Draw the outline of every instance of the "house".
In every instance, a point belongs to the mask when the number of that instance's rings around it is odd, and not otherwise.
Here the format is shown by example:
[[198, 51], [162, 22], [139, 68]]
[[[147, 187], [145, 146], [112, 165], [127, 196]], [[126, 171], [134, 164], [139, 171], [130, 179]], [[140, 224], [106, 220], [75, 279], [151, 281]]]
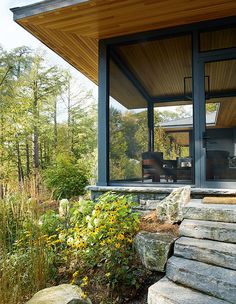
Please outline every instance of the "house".
[[[151, 197], [155, 197], [183, 184], [191, 185], [196, 195], [215, 194], [236, 194], [236, 158], [236, 1], [206, 0], [202, 1], [170, 0], [161, 1], [145, 0], [64, 0], [48, 0], [38, 3], [12, 9], [15, 21], [98, 85], [99, 94], [98, 109], [98, 176], [97, 185], [91, 188], [94, 194], [113, 189], [122, 192], [133, 192]], [[184, 111], [191, 113], [192, 119], [175, 116], [176, 124], [168, 125], [171, 113], [180, 113]], [[156, 125], [157, 115], [162, 116], [162, 122]]]

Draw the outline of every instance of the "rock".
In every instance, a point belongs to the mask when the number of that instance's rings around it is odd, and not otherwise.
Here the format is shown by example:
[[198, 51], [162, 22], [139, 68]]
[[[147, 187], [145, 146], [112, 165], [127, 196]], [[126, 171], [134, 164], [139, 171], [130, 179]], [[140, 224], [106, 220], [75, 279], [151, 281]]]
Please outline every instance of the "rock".
[[212, 204], [206, 205], [208, 204], [203, 204], [201, 200], [195, 199], [191, 200], [189, 204], [183, 208], [184, 216], [185, 219], [200, 220], [211, 221], [215, 221], [229, 223], [236, 223], [236, 205], [226, 205]]
[[88, 299], [83, 299], [82, 294], [82, 289], [75, 285], [65, 284], [61, 284], [63, 285], [60, 285], [44, 289], [36, 293], [27, 303], [28, 304], [91, 304], [91, 301], [87, 298]]
[[198, 291], [182, 286], [178, 285], [164, 277], [164, 278], [159, 281], [150, 287], [148, 291], [148, 304], [205, 304], [229, 304], [229, 303], [211, 296], [209, 296]]
[[140, 204], [139, 208], [141, 209], [141, 208], [145, 210], [156, 210], [157, 206], [163, 201], [159, 200], [140, 200]]
[[173, 250], [173, 245], [176, 237], [169, 234], [163, 233], [153, 233], [144, 231], [140, 231], [136, 236], [134, 241], [136, 250], [143, 264], [147, 269], [162, 272], [164, 272], [166, 263]]
[[218, 267], [200, 262], [181, 258], [173, 256], [168, 260], [166, 272], [166, 276], [171, 280], [177, 283], [185, 286], [191, 288], [195, 289], [199, 291], [231, 303], [236, 304], [236, 271], [229, 269]]
[[182, 236], [186, 236], [201, 239], [207, 239], [231, 243], [236, 243], [236, 224], [234, 223], [227, 223], [210, 221], [194, 220], [190, 220], [186, 219], [181, 223], [180, 228], [180, 235]]
[[177, 223], [182, 221], [183, 219], [183, 207], [190, 201], [191, 187], [189, 186], [185, 186], [187, 187], [183, 187], [173, 190], [170, 195], [163, 199], [161, 203], [157, 205], [157, 216], [158, 220], [162, 222], [173, 223]]
[[206, 263], [227, 268], [236, 270], [236, 244], [232, 244], [208, 240], [204, 240], [182, 237], [175, 242], [174, 252], [175, 256], [183, 257], [183, 258], [195, 260]]

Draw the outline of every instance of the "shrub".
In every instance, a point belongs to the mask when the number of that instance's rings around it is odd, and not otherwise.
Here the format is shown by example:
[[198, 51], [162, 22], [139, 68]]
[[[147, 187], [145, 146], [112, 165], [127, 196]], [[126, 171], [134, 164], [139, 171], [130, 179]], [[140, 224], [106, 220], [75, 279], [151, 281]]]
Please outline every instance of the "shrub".
[[131, 212], [134, 205], [129, 196], [121, 196], [107, 192], [96, 202], [82, 200], [73, 203], [63, 199], [60, 203], [60, 213], [48, 209], [42, 216], [37, 203], [32, 200], [20, 200], [16, 198], [0, 202], [0, 303], [8, 303], [17, 304], [24, 303], [32, 294], [50, 284], [65, 282], [70, 282], [78, 284], [86, 291], [90, 293], [89, 297], [93, 298], [93, 303], [117, 303], [117, 297], [122, 298], [122, 294], [128, 291], [128, 295], [139, 287], [139, 279], [143, 272], [135, 257], [133, 245], [133, 239], [139, 227], [139, 218], [137, 213]]
[[119, 293], [122, 295], [121, 286], [126, 286], [137, 288], [139, 284], [137, 278], [141, 268], [136, 264], [135, 254], [133, 246], [133, 239], [139, 227], [139, 218], [137, 213], [132, 212], [132, 207], [134, 206], [129, 197], [116, 195], [117, 194], [107, 193], [101, 197], [95, 205], [93, 202], [80, 202], [76, 209], [72, 213], [74, 214], [71, 219], [73, 227], [69, 229], [66, 238], [69, 246], [68, 252], [72, 253], [71, 260], [75, 271], [72, 282], [76, 282], [84, 286], [88, 284], [97, 285], [108, 286], [108, 292], [116, 290], [119, 286]]
[[45, 182], [49, 189], [53, 191], [53, 197], [57, 199], [60, 198], [70, 198], [78, 196], [84, 194], [85, 190], [85, 186], [89, 183], [85, 172], [79, 164], [75, 163], [73, 159], [69, 157], [60, 156], [57, 160], [55, 165], [48, 169], [45, 173]]

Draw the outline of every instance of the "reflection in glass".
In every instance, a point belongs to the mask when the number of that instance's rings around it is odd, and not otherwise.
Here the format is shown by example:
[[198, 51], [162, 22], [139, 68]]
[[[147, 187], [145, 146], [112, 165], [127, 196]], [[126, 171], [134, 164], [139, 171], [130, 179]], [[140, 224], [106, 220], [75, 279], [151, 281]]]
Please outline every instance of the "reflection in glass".
[[206, 180], [211, 181], [236, 181], [236, 60], [230, 60], [228, 61], [212, 62], [205, 64], [205, 74], [209, 75], [210, 83], [210, 97], [206, 101], [206, 131], [204, 135], [204, 145], [206, 149]]
[[192, 183], [192, 166], [193, 162], [192, 135], [193, 116], [192, 109], [192, 50], [191, 35], [184, 35], [175, 37], [118, 46], [113, 46], [110, 51], [110, 77], [109, 130], [109, 166], [110, 182], [129, 182], [142, 184], [157, 183]]

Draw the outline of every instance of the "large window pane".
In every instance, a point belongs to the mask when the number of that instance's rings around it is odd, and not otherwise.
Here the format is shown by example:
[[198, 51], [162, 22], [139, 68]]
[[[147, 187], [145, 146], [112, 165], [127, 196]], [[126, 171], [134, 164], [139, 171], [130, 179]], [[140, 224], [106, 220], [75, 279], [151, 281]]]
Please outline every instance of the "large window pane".
[[148, 141], [147, 105], [145, 100], [127, 77], [122, 72], [118, 65], [111, 60], [110, 65], [110, 87], [111, 95], [110, 99], [109, 122], [109, 151], [110, 181], [123, 182], [123, 181], [138, 182], [140, 183], [142, 179], [142, 166], [141, 168], [142, 152], [147, 151]]
[[112, 47], [110, 53], [110, 87], [109, 152], [110, 182], [130, 182], [138, 184], [163, 183], [192, 183], [193, 161], [193, 143], [192, 126], [193, 122], [192, 101], [192, 41], [190, 34], [176, 37], [127, 45]]
[[206, 99], [206, 133], [204, 137], [204, 144], [206, 148], [206, 180], [211, 181], [215, 180], [222, 181], [236, 181], [236, 60], [230, 60], [228, 61], [212, 62], [205, 64], [205, 75], [209, 75], [210, 85], [210, 91], [205, 95], [209, 98]]
[[192, 183], [193, 167], [193, 157], [194, 153], [193, 144], [193, 112], [192, 105], [182, 105], [180, 106], [173, 106], [159, 107], [155, 108], [155, 151], [160, 151], [163, 155], [163, 162], [164, 168], [160, 174], [160, 182], [174, 182], [187, 184]]

